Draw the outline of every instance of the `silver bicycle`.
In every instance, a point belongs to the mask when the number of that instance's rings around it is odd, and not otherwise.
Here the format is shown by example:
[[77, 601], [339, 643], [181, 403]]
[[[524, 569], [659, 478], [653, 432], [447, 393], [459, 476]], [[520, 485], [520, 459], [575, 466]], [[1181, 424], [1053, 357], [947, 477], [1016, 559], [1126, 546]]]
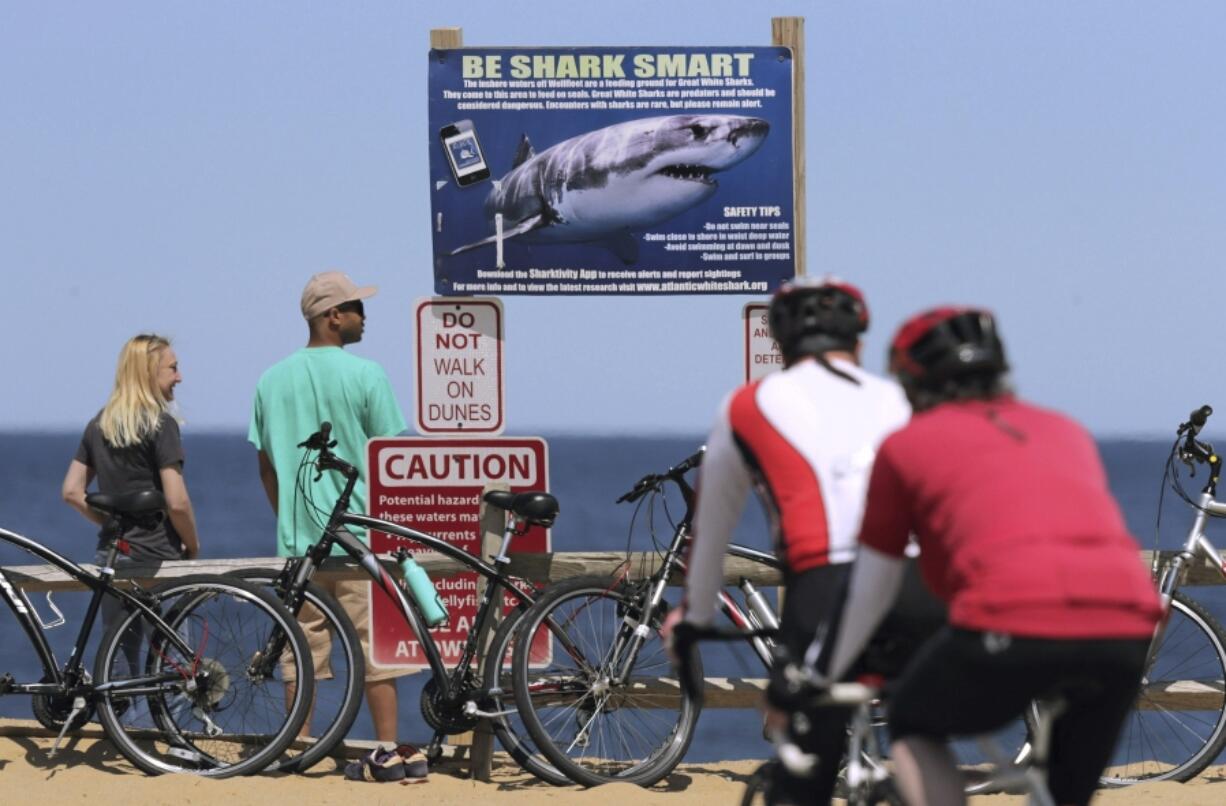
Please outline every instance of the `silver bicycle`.
[[[1197, 439], [1213, 410], [1204, 405], [1180, 426], [1169, 456], [1163, 480], [1197, 513], [1182, 548], [1164, 567], [1156, 550], [1152, 566], [1166, 612], [1151, 643], [1138, 698], [1122, 729], [1113, 758], [1101, 781], [1108, 786], [1125, 786], [1144, 781], [1188, 781], [1212, 763], [1226, 745], [1226, 698], [1223, 687], [1226, 676], [1226, 632], [1206, 608], [1179, 590], [1196, 564], [1203, 560], [1226, 579], [1226, 564], [1205, 533], [1210, 518], [1226, 516], [1226, 503], [1216, 500], [1222, 460], [1211, 444]], [[1198, 465], [1208, 469], [1208, 478], [1198, 496], [1193, 497], [1183, 489], [1176, 462], [1181, 460], [1194, 474]]]

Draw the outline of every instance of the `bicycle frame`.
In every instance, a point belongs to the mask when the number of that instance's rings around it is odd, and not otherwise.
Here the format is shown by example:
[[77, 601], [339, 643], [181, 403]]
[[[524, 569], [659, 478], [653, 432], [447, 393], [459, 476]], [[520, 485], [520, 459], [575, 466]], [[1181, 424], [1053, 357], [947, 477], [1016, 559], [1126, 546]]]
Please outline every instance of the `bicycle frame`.
[[[616, 672], [612, 677], [613, 683], [624, 683], [634, 666], [638, 651], [647, 638], [645, 628], [659, 608], [674, 571], [688, 572], [684, 556], [691, 538], [690, 531], [696, 500], [695, 491], [685, 480], [683, 474], [669, 473], [663, 478], [676, 484], [682, 495], [687, 510], [674, 531], [673, 538], [659, 568], [652, 576], [653, 583], [639, 618], [639, 625], [623, 647], [619, 640], [612, 649]], [[749, 579], [742, 578], [738, 584], [751, 606], [747, 614], [725, 590], [721, 589], [718, 595], [719, 606], [729, 620], [739, 629], [748, 632], [779, 628], [778, 619], [769, 604]], [[737, 544], [730, 544], [728, 550], [730, 555], [754, 561], [777, 569], [782, 568], [782, 562], [772, 554]], [[772, 663], [774, 640], [758, 635], [746, 638], [765, 667], [769, 668]]]
[[[1171, 452], [1178, 450], [1182, 459], [1189, 463], [1194, 459], [1209, 466], [1209, 477], [1200, 495], [1195, 519], [1182, 549], [1162, 572], [1158, 588], [1164, 615], [1155, 628], [1146, 657], [1146, 675], [1154, 659], [1165, 633], [1172, 601], [1177, 590], [1183, 583], [1187, 570], [1199, 553], [1212, 560], [1219, 573], [1226, 579], [1226, 566], [1221, 555], [1204, 533], [1209, 516], [1226, 516], [1226, 504], [1215, 500], [1223, 461], [1209, 444], [1197, 441], [1196, 437], [1213, 410], [1206, 406], [1193, 413], [1188, 422], [1180, 426], [1177, 434], [1183, 436], [1182, 447], [1178, 442]], [[1156, 553], [1153, 561], [1156, 572], [1159, 559]]]
[[95, 686], [83, 683], [83, 654], [105, 595], [116, 595], [129, 607], [140, 611], [182, 652], [190, 657], [196, 652], [138, 595], [115, 586], [113, 582], [115, 547], [111, 547], [107, 564], [96, 575], [40, 543], [0, 527], [0, 541], [11, 544], [64, 572], [93, 591], [85, 616], [67, 663], [61, 670], [46, 638], [45, 631], [29, 599], [21, 588], [12, 584], [0, 568], [0, 590], [6, 603], [24, 630], [43, 666], [47, 682], [31, 683], [8, 682], [0, 693], [74, 695], [123, 691], [180, 679], [178, 672], [154, 678], [129, 680]]
[[[500, 591], [510, 592], [520, 610], [534, 603], [534, 598], [516, 587], [504, 572], [510, 561], [506, 553], [514, 533], [512, 524], [508, 523], [501, 548], [492, 565], [436, 536], [381, 519], [347, 511], [358, 475], [356, 469], [330, 454], [320, 453], [320, 469], [337, 470], [345, 475], [346, 483], [332, 510], [320, 540], [309, 548], [292, 572], [291, 587], [300, 594], [289, 608], [296, 614], [301, 605], [301, 592], [317, 568], [331, 553], [333, 547], [338, 546], [358, 563], [394, 604], [419, 641], [441, 696], [445, 702], [455, 702], [459, 695], [464, 673], [468, 669], [492, 623], [491, 618], [495, 601], [501, 601]], [[417, 604], [383, 567], [376, 554], [344, 528], [346, 525], [382, 531], [424, 546], [459, 562], [488, 581], [477, 607], [477, 615], [453, 675], [444, 662]]]
[[[507, 563], [495, 559], [496, 567], [433, 535], [369, 516], [345, 512], [338, 520], [338, 526], [350, 525], [382, 531], [417, 543], [451, 558], [484, 577], [488, 582], [477, 605], [475, 620], [455, 669], [464, 669], [470, 665], [490, 625], [495, 602], [500, 599], [499, 592], [504, 590], [512, 595], [516, 606], [525, 608], [535, 601], [531, 595], [520, 590], [502, 571]], [[311, 551], [318, 555], [327, 556], [333, 543], [337, 544], [360, 564], [385, 593], [391, 598], [418, 639], [444, 699], [452, 699], [456, 694], [456, 686], [426, 625], [417, 604], [382, 566], [374, 552], [344, 529], [331, 530]], [[505, 549], [498, 556], [505, 558]]]
[[1226, 563], [1221, 559], [1221, 555], [1205, 533], [1205, 528], [1211, 515], [1226, 517], [1226, 503], [1219, 502], [1214, 499], [1214, 493], [1208, 487], [1202, 492], [1198, 504], [1199, 508], [1182, 550], [1163, 571], [1159, 587], [1164, 607], [1168, 606], [1175, 591], [1183, 582], [1186, 570], [1199, 553], [1213, 561], [1221, 575], [1226, 579]]

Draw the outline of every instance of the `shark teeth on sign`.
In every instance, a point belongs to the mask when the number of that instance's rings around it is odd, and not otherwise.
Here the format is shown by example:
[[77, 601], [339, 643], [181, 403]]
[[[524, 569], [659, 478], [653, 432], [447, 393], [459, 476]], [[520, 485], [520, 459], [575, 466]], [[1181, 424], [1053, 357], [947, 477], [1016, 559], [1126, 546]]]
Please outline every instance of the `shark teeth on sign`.
[[716, 172], [707, 167], [698, 165], [676, 165], [665, 167], [658, 172], [671, 178], [678, 179], [696, 181], [709, 181], [711, 175]]

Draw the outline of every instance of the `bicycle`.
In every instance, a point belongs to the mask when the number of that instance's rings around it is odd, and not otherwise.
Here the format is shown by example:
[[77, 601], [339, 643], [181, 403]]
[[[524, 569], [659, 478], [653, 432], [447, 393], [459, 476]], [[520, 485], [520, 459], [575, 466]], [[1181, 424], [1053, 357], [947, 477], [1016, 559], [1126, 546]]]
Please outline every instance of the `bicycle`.
[[[510, 563], [508, 552], [514, 537], [523, 534], [529, 525], [551, 526], [559, 510], [556, 498], [544, 492], [508, 493], [494, 490], [483, 495], [486, 503], [509, 513], [500, 548], [490, 564], [440, 538], [400, 524], [348, 511], [359, 470], [332, 452], [331, 423], [322, 422], [319, 430], [298, 446], [305, 449], [297, 481], [300, 495], [309, 496], [305, 473], [340, 472], [347, 482], [322, 526], [321, 538], [300, 558], [292, 558], [271, 583], [283, 602], [296, 616], [311, 594], [312, 576], [336, 546], [353, 559], [372, 580], [372, 586], [390, 598], [419, 641], [432, 676], [421, 693], [421, 712], [434, 734], [424, 751], [431, 763], [440, 758], [445, 737], [473, 730], [481, 719], [488, 719], [501, 746], [528, 772], [557, 786], [571, 781], [540, 757], [524, 733], [512, 722], [516, 711], [505, 707], [504, 700], [509, 688], [509, 675], [504, 669], [516, 636], [518, 618], [536, 599], [506, 573]], [[348, 526], [375, 529], [439, 552], [483, 577], [486, 585], [458, 662], [449, 669], [428, 629], [421, 608], [402, 581], [392, 577], [383, 567], [376, 554], [343, 527]], [[323, 733], [300, 754], [282, 759], [280, 769], [303, 771], [321, 759], [345, 737], [356, 715], [364, 689], [357, 659], [363, 657], [349, 618], [331, 597], [315, 597], [313, 603], [333, 623], [349, 623], [348, 656], [353, 658], [337, 712]], [[511, 599], [511, 611], [494, 630], [495, 615], [502, 609], [505, 596]], [[480, 649], [493, 629], [479, 669], [473, 669]], [[398, 561], [410, 554], [403, 546], [395, 555]]]
[[[1209, 517], [1226, 517], [1226, 503], [1216, 500], [1222, 461], [1211, 444], [1197, 439], [1213, 410], [1207, 405], [1193, 411], [1187, 422], [1180, 424], [1165, 467], [1163, 490], [1169, 481], [1178, 496], [1197, 511], [1182, 549], [1161, 569], [1158, 551], [1154, 551], [1152, 568], [1166, 613], [1152, 639], [1136, 705], [1126, 720], [1111, 764], [1101, 781], [1106, 786], [1125, 786], [1144, 781], [1188, 781], [1208, 766], [1226, 746], [1226, 695], [1222, 689], [1226, 674], [1226, 632], [1208, 610], [1179, 590], [1194, 562], [1202, 558], [1226, 578], [1222, 556], [1204, 534]], [[1196, 464], [1207, 466], [1209, 477], [1196, 500], [1184, 490], [1177, 473], [1176, 460], [1182, 461], [1195, 473]], [[1192, 708], [1182, 709], [1181, 699], [1192, 701]]]
[[[900, 806], [903, 802], [892, 777], [887, 743], [882, 740], [880, 716], [883, 682], [877, 675], [865, 675], [855, 682], [822, 683], [808, 666], [788, 664], [783, 673], [795, 702], [804, 704], [791, 713], [787, 729], [771, 731], [769, 737], [776, 748], [776, 758], [763, 763], [749, 778], [741, 802], [742, 806], [771, 802], [773, 791], [785, 770], [799, 779], [814, 775], [818, 759], [801, 748], [797, 741], [812, 729], [808, 714], [826, 709], [851, 709], [845, 765], [840, 773], [840, 794], [850, 806], [875, 806], [881, 804]], [[1032, 708], [1032, 730], [1029, 750], [1025, 758], [1007, 757], [992, 736], [979, 737], [980, 748], [993, 764], [985, 778], [985, 790], [1026, 792], [1035, 806], [1056, 806], [1046, 784], [1052, 725], [1064, 706], [1059, 695], [1040, 700]], [[745, 636], [739, 631], [682, 624], [674, 628], [673, 643], [679, 682], [686, 696], [702, 701], [704, 690], [701, 674], [695, 672], [698, 641], [739, 641]]]
[[[649, 787], [669, 774], [687, 751], [700, 708], [693, 700], [679, 695], [659, 633], [669, 607], [663, 596], [673, 576], [683, 571], [696, 495], [684, 476], [702, 463], [702, 449], [660, 474], [646, 474], [617, 503], [647, 501], [649, 514], [669, 483], [679, 490], [686, 508], [654, 571], [640, 580], [628, 579], [628, 565], [613, 577], [579, 577], [550, 586], [523, 617], [520, 637], [513, 654], [513, 685], [518, 713], [536, 746], [554, 767], [575, 782], [589, 787], [617, 780]], [[767, 598], [745, 577], [738, 582], [746, 601], [744, 610], [726, 590], [719, 592], [720, 607], [766, 669], [770, 665], [775, 644], [770, 632], [779, 622]], [[565, 636], [568, 640], [545, 669], [534, 668], [533, 639], [543, 627], [554, 637]], [[769, 553], [732, 543], [728, 554], [776, 571], [781, 561]]]
[[[533, 669], [528, 653], [517, 650], [513, 663], [515, 696], [519, 714], [535, 744], [552, 764], [576, 782], [590, 787], [612, 781], [627, 781], [649, 787], [669, 774], [687, 751], [700, 708], [681, 697], [669, 674], [669, 663], [657, 636], [669, 607], [663, 596], [671, 578], [684, 569], [695, 495], [684, 476], [701, 464], [703, 449], [662, 473], [643, 476], [617, 503], [647, 501], [649, 518], [667, 483], [677, 486], [686, 508], [661, 556], [658, 568], [637, 582], [626, 578], [627, 567], [617, 576], [576, 578], [551, 586], [523, 618], [523, 636], [534, 636], [544, 623], [555, 636], [560, 629], [572, 634], [571, 643], [584, 648], [583, 654], [554, 653], [555, 662], [546, 669]], [[766, 675], [774, 663], [779, 619], [767, 598], [747, 577], [738, 579], [744, 608], [724, 589], [717, 600], [738, 639], [748, 643]], [[772, 554], [732, 543], [727, 553], [767, 569], [782, 570], [782, 562]], [[903, 648], [899, 634], [874, 643], [876, 662], [896, 663]], [[637, 714], [636, 710], [668, 713], [650, 730], [623, 713]], [[971, 774], [965, 786], [968, 795], [990, 792], [994, 782]], [[1015, 761], [1024, 762], [1031, 750], [1025, 740], [1010, 734], [1004, 740], [1016, 746]], [[874, 727], [880, 729], [884, 721], [879, 708], [871, 714]], [[1020, 720], [1011, 734], [1025, 730]]]
[[[44, 633], [65, 621], [47, 596], [58, 621], [45, 624], [24, 591], [0, 572], [0, 592], [25, 632], [44, 670], [39, 682], [18, 682], [10, 672], [0, 678], [0, 694], [31, 694], [34, 714], [40, 723], [58, 733], [49, 755], [54, 758], [66, 734], [84, 725], [96, 713], [107, 736], [133, 765], [149, 774], [184, 772], [219, 778], [260, 771], [286, 748], [307, 716], [312, 689], [306, 639], [295, 621], [276, 599], [249, 584], [218, 576], [192, 575], [146, 590], [132, 584], [130, 591], [114, 581], [116, 556], [127, 548], [122, 536], [135, 525], [160, 516], [166, 505], [160, 492], [153, 490], [124, 495], [86, 495], [88, 505], [116, 519], [117, 535], [108, 541], [105, 565], [95, 574], [28, 537], [0, 528], [0, 539], [57, 568], [93, 592], [68, 661], [61, 668]], [[85, 669], [84, 650], [106, 598], [118, 601], [124, 609], [106, 630], [97, 652], [92, 675]], [[298, 671], [299, 691], [288, 702], [274, 669], [284, 663]], [[269, 636], [279, 636], [282, 650], [275, 658], [263, 654]]]

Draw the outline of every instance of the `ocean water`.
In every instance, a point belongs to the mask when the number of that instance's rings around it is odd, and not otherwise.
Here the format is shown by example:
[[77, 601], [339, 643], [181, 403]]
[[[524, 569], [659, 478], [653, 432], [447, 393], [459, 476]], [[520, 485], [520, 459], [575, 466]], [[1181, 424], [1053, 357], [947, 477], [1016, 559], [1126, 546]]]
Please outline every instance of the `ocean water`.
[[[702, 437], [547, 436], [551, 487], [562, 508], [552, 533], [555, 551], [649, 549], [652, 541], [641, 518], [630, 534], [632, 507], [614, 504], [615, 499], [645, 473], [660, 471], [686, 457], [701, 443]], [[274, 555], [275, 521], [259, 484], [254, 452], [239, 434], [188, 435], [184, 437], [187, 460], [185, 471], [207, 557], [253, 557]], [[0, 434], [0, 526], [37, 540], [72, 558], [88, 561], [93, 552], [95, 529], [60, 500], [59, 487], [80, 435], [73, 434]], [[1146, 548], [1154, 544], [1159, 487], [1169, 442], [1109, 440], [1100, 444], [1112, 485], [1132, 531]], [[688, 758], [694, 761], [766, 757], [770, 749], [746, 711], [709, 711], [702, 715]], [[0, 673], [9, 672], [27, 681], [38, 675], [38, 665], [19, 627], [5, 608], [0, 609]], [[756, 658], [743, 651], [720, 646], [703, 649], [707, 674], [760, 677], [763, 671]], [[423, 675], [401, 679], [400, 738], [423, 742], [429, 735], [416, 706]], [[69, 624], [50, 633], [54, 650], [62, 659], [74, 640], [84, 606], [84, 594], [57, 594], [54, 599], [69, 618]], [[1188, 508], [1168, 493], [1164, 507], [1160, 546], [1168, 549], [1180, 545], [1192, 520]], [[750, 546], [767, 547], [765, 521], [757, 504], [750, 505], [734, 539]], [[1191, 590], [1220, 620], [1226, 617], [1226, 586]], [[30, 717], [27, 697], [0, 697], [0, 717]], [[0, 565], [30, 564], [31, 557], [8, 546], [0, 546]], [[364, 710], [351, 735], [362, 738], [374, 735]], [[1211, 530], [1209, 537], [1226, 547], [1226, 529]], [[50, 613], [41, 594], [33, 602], [44, 615]], [[658, 538], [665, 541], [672, 535], [665, 525]]]

